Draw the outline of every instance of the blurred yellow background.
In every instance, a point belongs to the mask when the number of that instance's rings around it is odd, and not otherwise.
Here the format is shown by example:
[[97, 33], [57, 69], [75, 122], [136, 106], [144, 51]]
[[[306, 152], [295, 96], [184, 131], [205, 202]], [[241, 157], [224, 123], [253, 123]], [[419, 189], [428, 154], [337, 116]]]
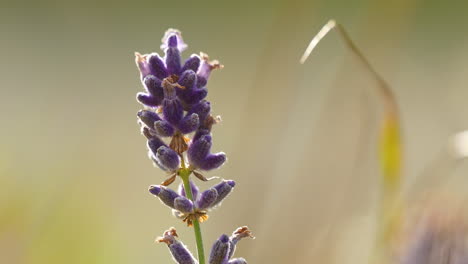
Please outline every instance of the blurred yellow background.
[[[229, 161], [220, 170], [207, 175], [233, 179], [238, 183], [234, 193], [202, 226], [207, 250], [220, 234], [232, 232], [237, 226], [249, 225], [258, 239], [240, 243], [236, 256], [243, 256], [251, 263], [361, 263], [372, 249], [373, 214], [378, 195], [379, 177], [375, 143], [381, 102], [365, 88], [375, 85], [369, 75], [351, 56], [335, 33], [325, 38], [303, 66], [298, 60], [311, 39], [328, 19], [334, 18], [342, 24], [373, 65], [392, 86], [401, 108], [405, 153], [405, 178], [410, 179], [419, 175], [443, 150], [451, 135], [468, 127], [468, 88], [468, 3], [461, 1], [422, 1], [408, 0], [386, 1], [241, 1], [130, 1], [126, 3], [107, 1], [0, 1], [0, 8], [0, 187], [0, 263], [10, 264], [95, 263], [172, 263], [166, 246], [153, 244], [153, 239], [171, 226], [176, 227], [182, 240], [195, 252], [194, 235], [147, 191], [148, 185], [161, 183], [165, 176], [147, 159], [145, 142], [136, 123], [136, 113], [140, 108], [134, 94], [142, 90], [134, 60], [134, 50], [144, 53], [159, 52], [160, 40], [167, 27], [180, 29], [189, 47], [183, 57], [202, 51], [225, 64], [225, 69], [213, 73], [208, 87], [214, 113], [222, 116], [223, 122], [214, 128], [214, 150], [227, 152]], [[468, 167], [462, 164], [448, 183], [442, 170], [439, 175], [449, 190], [462, 194], [467, 191], [462, 178]]]

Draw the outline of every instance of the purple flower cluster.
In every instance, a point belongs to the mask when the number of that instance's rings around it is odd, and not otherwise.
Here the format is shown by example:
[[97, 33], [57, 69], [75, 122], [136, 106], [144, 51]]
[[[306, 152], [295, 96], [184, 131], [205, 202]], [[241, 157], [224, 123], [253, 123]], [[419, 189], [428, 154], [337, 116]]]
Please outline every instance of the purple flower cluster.
[[[157, 167], [168, 173], [171, 176], [159, 185], [151, 185], [149, 189], [150, 193], [158, 197], [162, 203], [172, 209], [173, 215], [199, 230], [199, 223], [206, 221], [208, 217], [207, 212], [220, 205], [225, 198], [232, 192], [236, 182], [230, 180], [224, 180], [205, 191], [200, 192], [197, 186], [188, 178], [192, 174], [199, 179], [205, 181], [212, 180], [205, 177], [200, 171], [208, 171], [218, 168], [226, 162], [226, 156], [223, 152], [211, 153], [212, 141], [212, 126], [218, 122], [221, 118], [212, 116], [210, 103], [205, 99], [208, 93], [206, 86], [212, 70], [223, 67], [218, 61], [209, 61], [207, 54], [193, 55], [182, 64], [180, 53], [188, 46], [183, 42], [180, 32], [170, 28], [163, 38], [161, 48], [165, 51], [165, 56], [161, 58], [157, 53], [143, 54], [136, 53], [136, 63], [139, 69], [142, 83], [146, 91], [137, 94], [137, 99], [145, 108], [137, 113], [142, 134], [146, 137], [149, 157]], [[252, 237], [251, 233], [245, 226], [235, 231], [231, 237], [223, 235], [214, 243], [209, 260], [209, 264], [241, 264], [247, 263], [243, 258], [231, 259], [238, 241], [245, 237]], [[166, 243], [175, 261], [180, 264], [187, 264], [198, 263], [183, 243], [178, 240], [176, 230], [172, 228], [156, 241]], [[167, 186], [175, 181], [179, 175], [183, 182], [176, 192]], [[198, 253], [203, 255], [203, 247], [201, 246]]]
[[[209, 264], [247, 264], [247, 261], [243, 258], [232, 258], [235, 251], [237, 243], [242, 239], [248, 237], [253, 238], [250, 230], [246, 226], [237, 228], [230, 237], [224, 234], [219, 237], [213, 244], [209, 258]], [[177, 239], [178, 236], [175, 228], [171, 228], [164, 232], [163, 236], [156, 239], [157, 242], [166, 243], [168, 246], [172, 256], [176, 263], [183, 264], [197, 264], [197, 261], [185, 245]]]
[[[182, 64], [181, 59], [181, 53], [187, 46], [183, 41], [179, 31], [171, 29], [166, 32], [161, 48], [165, 51], [165, 56], [161, 57], [156, 53], [142, 55], [136, 52], [136, 63], [140, 71], [141, 79], [146, 91], [137, 94], [137, 100], [147, 108], [139, 111], [137, 115], [142, 126], [142, 132], [148, 139], [149, 156], [159, 168], [169, 172], [175, 172], [181, 166], [180, 155], [186, 151], [191, 169], [210, 170], [220, 167], [226, 160], [226, 155], [222, 153], [210, 153], [212, 142], [211, 128], [219, 119], [211, 115], [211, 105], [205, 98], [209, 92], [206, 87], [211, 71], [223, 66], [216, 61], [210, 61], [207, 55], [203, 53], [199, 56], [194, 54]], [[160, 138], [171, 138], [169, 146]], [[195, 132], [191, 141], [186, 135]]]
[[197, 219], [198, 221], [203, 222], [208, 219], [207, 212], [220, 204], [231, 192], [235, 186], [235, 182], [231, 180], [225, 180], [220, 183], [215, 185], [211, 188], [200, 193], [198, 188], [191, 180], [190, 183], [193, 197], [193, 201], [187, 198], [183, 185], [181, 184], [177, 193], [169, 188], [162, 185], [152, 185], [149, 189], [150, 193], [158, 197], [162, 203], [173, 209], [173, 213], [177, 218], [181, 219], [191, 227], [193, 220]]

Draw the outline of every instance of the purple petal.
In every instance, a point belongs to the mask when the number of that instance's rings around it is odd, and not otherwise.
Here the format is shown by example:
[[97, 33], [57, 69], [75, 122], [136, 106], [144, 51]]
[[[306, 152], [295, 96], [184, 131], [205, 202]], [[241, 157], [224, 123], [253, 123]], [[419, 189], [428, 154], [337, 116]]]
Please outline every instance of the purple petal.
[[206, 84], [210, 76], [211, 72], [215, 69], [219, 69], [223, 68], [223, 64], [222, 66], [217, 60], [211, 61], [209, 61], [209, 58], [207, 54], [201, 53], [201, 57], [202, 61], [197, 73], [199, 82], [198, 82], [197, 86], [200, 87], [204, 87]]

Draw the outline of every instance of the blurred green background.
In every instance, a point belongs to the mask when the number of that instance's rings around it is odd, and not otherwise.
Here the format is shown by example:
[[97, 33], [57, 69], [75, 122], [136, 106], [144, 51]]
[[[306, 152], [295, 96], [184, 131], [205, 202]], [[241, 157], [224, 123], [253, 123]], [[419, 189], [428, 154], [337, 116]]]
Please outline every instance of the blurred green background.
[[[222, 115], [223, 122], [214, 128], [214, 150], [228, 153], [229, 162], [220, 170], [207, 175], [235, 179], [238, 184], [234, 194], [202, 225], [207, 249], [221, 233], [230, 233], [239, 225], [249, 225], [258, 239], [241, 243], [236, 254], [253, 263], [355, 263], [371, 251], [372, 216], [378, 193], [378, 174], [375, 141], [381, 103], [364, 88], [375, 85], [369, 75], [349, 54], [335, 33], [325, 38], [303, 66], [297, 62], [311, 39], [328, 19], [335, 18], [344, 26], [375, 67], [393, 87], [401, 107], [405, 148], [405, 178], [416, 177], [438, 154], [453, 133], [467, 128], [468, 68], [468, 1], [391, 1], [137, 1], [123, 2], [111, 1], [0, 1], [0, 187], [0, 262], [9, 264], [96, 263], [172, 263], [165, 245], [153, 245], [153, 239], [171, 226], [175, 226], [184, 242], [195, 252], [192, 231], [174, 219], [166, 208], [147, 192], [147, 187], [164, 180], [164, 174], [153, 167], [146, 154], [145, 142], [136, 123], [136, 113], [140, 108], [134, 95], [142, 89], [134, 62], [134, 50], [142, 53], [159, 52], [161, 35], [170, 27], [180, 29], [189, 47], [183, 57], [202, 51], [225, 64], [225, 69], [214, 73], [209, 85], [214, 114]], [[468, 190], [456, 180], [446, 188], [464, 193]], [[455, 174], [464, 175], [468, 167], [462, 166]]]

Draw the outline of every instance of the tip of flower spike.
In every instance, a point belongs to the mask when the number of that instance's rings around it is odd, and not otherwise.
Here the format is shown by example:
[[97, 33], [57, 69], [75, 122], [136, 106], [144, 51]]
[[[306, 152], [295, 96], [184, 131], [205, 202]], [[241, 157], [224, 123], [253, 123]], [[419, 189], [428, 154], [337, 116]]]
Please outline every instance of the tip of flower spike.
[[164, 50], [167, 48], [172, 47], [177, 47], [180, 52], [184, 51], [187, 47], [187, 46], [183, 41], [180, 30], [174, 29], [168, 29], [165, 33], [164, 37], [162, 39], [161, 49]]
[[157, 185], [151, 185], [149, 188], [149, 192], [154, 195], [157, 196], [158, 196], [161, 190], [161, 187]]
[[229, 241], [229, 236], [228, 236], [225, 234], [224, 234], [220, 236], [219, 241], [221, 241], [223, 243], [228, 243]]

